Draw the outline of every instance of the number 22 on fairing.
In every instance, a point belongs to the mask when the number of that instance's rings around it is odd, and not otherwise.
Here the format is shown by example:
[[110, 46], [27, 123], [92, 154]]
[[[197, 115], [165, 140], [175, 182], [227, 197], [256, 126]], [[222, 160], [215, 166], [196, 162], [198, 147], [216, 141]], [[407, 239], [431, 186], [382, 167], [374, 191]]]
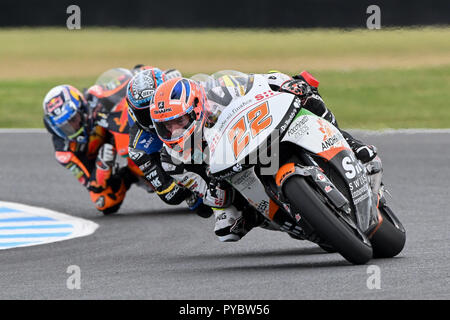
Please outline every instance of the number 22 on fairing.
[[250, 140], [250, 133], [246, 131], [248, 130], [247, 121], [251, 129], [251, 136], [254, 138], [262, 131], [270, 126], [272, 122], [272, 116], [268, 116], [269, 114], [269, 110], [268, 103], [266, 102], [249, 111], [246, 116], [242, 116], [230, 130], [228, 133], [228, 139], [232, 145], [235, 158], [237, 159], [239, 155], [245, 148], [249, 144]]

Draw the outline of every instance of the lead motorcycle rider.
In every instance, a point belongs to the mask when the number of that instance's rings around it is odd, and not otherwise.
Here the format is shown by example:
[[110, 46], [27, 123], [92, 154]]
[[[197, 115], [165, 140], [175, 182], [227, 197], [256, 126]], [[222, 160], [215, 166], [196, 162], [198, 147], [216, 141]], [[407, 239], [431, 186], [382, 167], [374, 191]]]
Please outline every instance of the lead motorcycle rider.
[[[206, 163], [197, 162], [197, 150], [206, 150], [206, 140], [200, 139], [202, 146], [196, 146], [191, 144], [195, 139], [191, 137], [200, 134], [203, 138], [203, 127], [209, 128], [213, 127], [221, 110], [213, 107], [218, 105], [225, 106], [235, 97], [245, 95], [240, 89], [239, 75], [235, 76], [231, 74], [222, 76], [216, 79], [212, 78], [193, 77], [197, 82], [190, 79], [179, 79], [166, 82], [156, 90], [154, 102], [150, 108], [151, 116], [159, 137], [165, 144], [168, 153], [162, 153], [163, 168], [181, 183], [203, 198], [204, 203], [210, 205], [214, 211], [216, 221], [214, 231], [220, 241], [238, 241], [255, 226], [264, 226], [264, 219], [256, 210], [249, 206], [240, 194], [221, 181], [217, 181], [208, 176]], [[277, 71], [263, 75], [273, 91], [280, 91], [294, 94], [300, 98], [302, 107], [327, 120], [337, 127], [337, 123], [333, 114], [325, 105], [318, 92], [318, 81], [306, 72], [290, 77]], [[368, 163], [377, 156], [375, 147], [366, 145], [355, 139], [345, 131], [340, 130], [359, 160], [364, 163]], [[173, 158], [184, 153], [190, 148], [189, 157], [181, 163], [174, 164]], [[207, 88], [208, 96], [206, 94], [203, 86]]]

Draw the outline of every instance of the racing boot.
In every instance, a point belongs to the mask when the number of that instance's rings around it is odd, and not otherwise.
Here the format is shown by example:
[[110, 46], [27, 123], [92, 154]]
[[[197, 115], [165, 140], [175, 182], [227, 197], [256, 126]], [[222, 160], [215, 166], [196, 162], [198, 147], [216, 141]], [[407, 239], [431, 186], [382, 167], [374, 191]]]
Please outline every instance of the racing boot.
[[349, 133], [343, 130], [340, 130], [344, 137], [347, 142], [355, 154], [356, 158], [362, 162], [364, 164], [366, 164], [372, 161], [377, 155], [377, 150], [375, 146], [371, 145], [367, 145], [351, 136]]
[[252, 228], [261, 224], [263, 220], [255, 210], [246, 210], [243, 212], [238, 210], [233, 206], [225, 208], [213, 208], [215, 216], [215, 226], [214, 231], [221, 242], [233, 242], [238, 241], [249, 232]]

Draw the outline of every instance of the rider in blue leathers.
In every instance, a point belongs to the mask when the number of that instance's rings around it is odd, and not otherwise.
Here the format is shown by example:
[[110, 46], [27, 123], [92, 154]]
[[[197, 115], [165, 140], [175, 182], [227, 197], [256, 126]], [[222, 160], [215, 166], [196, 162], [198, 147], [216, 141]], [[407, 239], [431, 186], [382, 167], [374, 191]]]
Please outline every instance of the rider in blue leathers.
[[172, 78], [181, 77], [181, 73], [177, 70], [173, 69], [164, 72], [157, 68], [138, 66], [135, 70], [135, 75], [131, 80], [127, 88], [128, 116], [128, 120], [130, 128], [129, 137], [129, 147], [128, 152], [130, 157], [141, 170], [144, 174], [145, 178], [150, 182], [159, 197], [166, 203], [172, 205], [177, 205], [186, 201], [190, 209], [195, 211], [198, 215], [204, 217], [209, 217], [213, 211], [202, 203], [202, 199], [176, 182], [162, 167], [160, 158], [160, 154], [163, 144], [154, 130], [150, 116], [149, 107], [153, 99], [154, 93], [157, 87], [167, 80]]

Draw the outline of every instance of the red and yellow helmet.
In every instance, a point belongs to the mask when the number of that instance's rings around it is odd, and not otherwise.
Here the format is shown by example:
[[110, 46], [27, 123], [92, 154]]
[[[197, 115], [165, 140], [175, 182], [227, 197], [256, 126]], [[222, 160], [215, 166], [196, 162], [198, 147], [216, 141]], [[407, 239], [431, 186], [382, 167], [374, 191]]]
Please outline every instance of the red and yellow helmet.
[[202, 130], [205, 123], [205, 113], [207, 101], [204, 89], [193, 80], [182, 78], [176, 78], [167, 81], [158, 87], [154, 96], [154, 102], [150, 107], [150, 114], [154, 124], [157, 133], [161, 140], [170, 148], [180, 153], [187, 148], [186, 143], [193, 134]]

